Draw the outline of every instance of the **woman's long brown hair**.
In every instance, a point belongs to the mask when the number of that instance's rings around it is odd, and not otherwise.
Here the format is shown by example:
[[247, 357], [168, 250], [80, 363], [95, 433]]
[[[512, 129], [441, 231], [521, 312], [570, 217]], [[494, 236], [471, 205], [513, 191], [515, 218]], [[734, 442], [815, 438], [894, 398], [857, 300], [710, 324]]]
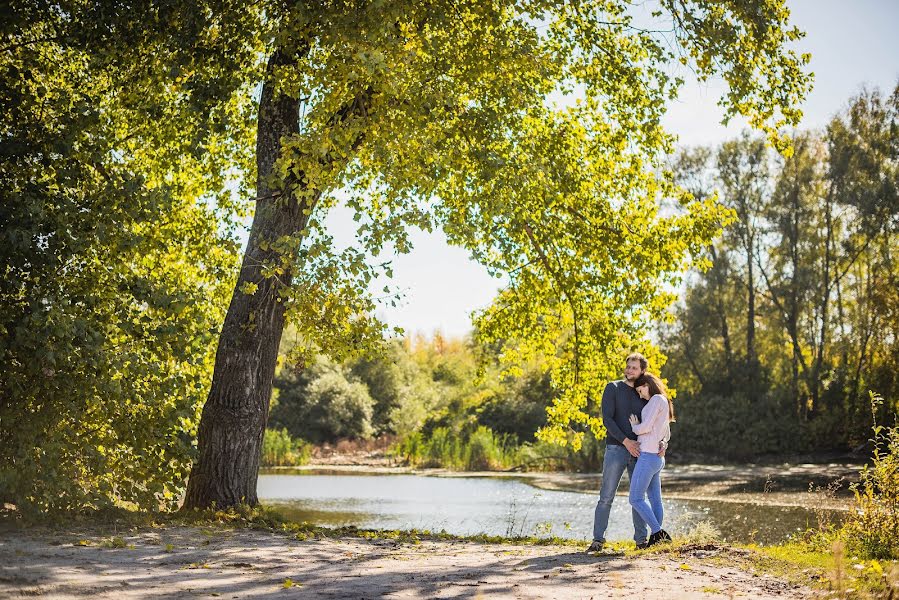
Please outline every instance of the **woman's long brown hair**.
[[666, 398], [669, 408], [669, 422], [675, 422], [675, 417], [673, 401], [669, 398], [665, 384], [660, 378], [648, 372], [644, 372], [634, 381], [634, 388], [640, 387], [644, 385], [648, 385], [650, 396], [661, 395]]

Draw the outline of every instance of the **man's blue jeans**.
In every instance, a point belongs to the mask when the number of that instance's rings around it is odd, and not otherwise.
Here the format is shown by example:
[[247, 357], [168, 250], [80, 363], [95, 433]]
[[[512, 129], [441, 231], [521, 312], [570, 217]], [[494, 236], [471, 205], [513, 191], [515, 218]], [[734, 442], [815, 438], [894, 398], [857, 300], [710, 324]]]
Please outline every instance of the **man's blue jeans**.
[[[637, 459], [632, 456], [623, 445], [607, 444], [603, 461], [602, 480], [599, 499], [596, 506], [593, 530], [593, 540], [605, 541], [605, 533], [608, 525], [612, 504], [623, 474], [626, 468], [631, 479]], [[632, 518], [634, 526], [634, 541], [639, 544], [643, 543], [647, 540], [646, 524], [637, 511], [632, 510]]]
[[660, 475], [665, 463], [664, 459], [655, 454], [642, 453], [631, 476], [629, 499], [632, 509], [639, 513], [643, 520], [650, 528], [651, 533], [656, 533], [661, 529], [664, 514], [662, 503]]

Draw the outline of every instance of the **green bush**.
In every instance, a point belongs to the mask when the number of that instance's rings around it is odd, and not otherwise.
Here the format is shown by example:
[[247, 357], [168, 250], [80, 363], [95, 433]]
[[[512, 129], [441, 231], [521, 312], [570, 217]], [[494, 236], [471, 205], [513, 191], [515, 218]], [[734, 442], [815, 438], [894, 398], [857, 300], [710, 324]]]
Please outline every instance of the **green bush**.
[[301, 439], [293, 439], [285, 428], [280, 429], [266, 429], [264, 437], [261, 461], [262, 466], [298, 466], [308, 463], [311, 456], [312, 445]]
[[426, 448], [426, 443], [421, 432], [415, 431], [400, 439], [389, 451], [390, 455], [395, 459], [412, 466], [420, 464], [422, 462]]
[[535, 432], [547, 423], [546, 409], [559, 394], [552, 386], [549, 373], [531, 369], [518, 378], [506, 378], [496, 394], [489, 397], [474, 410], [478, 423], [490, 428], [494, 433], [515, 435], [519, 441], [535, 442]]
[[802, 433], [796, 430], [795, 423], [788, 417], [796, 410], [790, 405], [785, 396], [774, 391], [760, 391], [753, 393], [735, 389], [724, 395], [712, 393], [688, 394], [679, 394], [676, 403], [678, 421], [671, 426], [676, 451], [700, 454], [719, 458], [744, 459], [763, 453], [783, 453], [794, 452], [800, 449]]
[[346, 368], [320, 356], [317, 361], [306, 369], [282, 374], [275, 382], [277, 392], [276, 401], [272, 409], [269, 422], [274, 427], [286, 427], [291, 435], [304, 438], [314, 443], [333, 442], [341, 438], [370, 438], [373, 433], [372, 419], [374, 403], [366, 385], [357, 380]]
[[517, 465], [528, 456], [525, 451], [535, 447], [530, 444], [518, 445], [515, 436], [504, 434], [497, 434], [488, 428], [481, 425], [466, 437], [447, 427], [436, 427], [428, 438], [419, 432], [409, 434], [396, 444], [391, 451], [393, 456], [411, 466], [436, 467], [460, 470], [492, 470], [509, 468]]
[[[850, 550], [866, 558], [883, 559], [899, 559], [899, 428], [880, 426], [874, 423], [874, 447], [872, 463], [862, 469], [860, 482], [855, 486], [856, 506], [850, 512], [843, 528], [843, 533]], [[873, 414], [883, 400], [873, 392], [870, 396]]]
[[502, 446], [493, 431], [484, 426], [480, 426], [470, 435], [466, 449], [465, 464], [467, 470], [478, 471], [500, 468], [504, 466], [504, 455]]
[[432, 431], [430, 438], [427, 441], [425, 453], [427, 457], [427, 461], [424, 466], [430, 467], [461, 468], [463, 463], [462, 458], [464, 451], [463, 445], [458, 436], [454, 434], [451, 430], [445, 427], [438, 427]]

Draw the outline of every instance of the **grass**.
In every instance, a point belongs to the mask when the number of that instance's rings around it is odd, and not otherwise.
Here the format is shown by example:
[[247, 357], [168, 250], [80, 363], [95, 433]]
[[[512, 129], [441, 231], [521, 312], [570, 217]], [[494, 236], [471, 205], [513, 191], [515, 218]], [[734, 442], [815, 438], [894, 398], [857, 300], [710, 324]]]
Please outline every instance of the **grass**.
[[749, 563], [758, 570], [789, 581], [829, 591], [839, 598], [865, 599], [874, 598], [899, 598], [899, 565], [896, 560], [889, 561], [867, 560], [847, 554], [844, 543], [838, 539], [834, 539], [829, 551], [808, 547], [804, 542], [795, 542], [766, 547], [749, 547], [752, 552]]

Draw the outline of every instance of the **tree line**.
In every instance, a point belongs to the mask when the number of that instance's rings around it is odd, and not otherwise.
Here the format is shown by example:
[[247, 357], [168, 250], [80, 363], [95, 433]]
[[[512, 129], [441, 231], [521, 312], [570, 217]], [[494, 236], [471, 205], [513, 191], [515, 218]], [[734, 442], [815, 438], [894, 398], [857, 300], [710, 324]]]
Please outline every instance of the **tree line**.
[[[447, 339], [437, 331], [431, 338], [420, 334], [390, 341], [382, 351], [337, 362], [320, 354], [309, 363], [295, 364], [286, 358], [275, 378], [269, 429], [285, 432], [301, 444], [333, 444], [345, 439], [367, 440], [384, 436], [395, 441], [388, 451], [398, 464], [477, 470], [502, 469], [541, 470], [565, 469], [586, 470], [599, 468], [601, 457], [595, 437], [588, 431], [585, 445], [577, 451], [538, 440], [535, 434], [547, 424], [547, 410], [561, 395], [553, 385], [546, 361], [537, 359], [520, 365], [512, 372], [504, 368], [496, 347], [478, 342], [477, 336]], [[273, 440], [284, 434], [270, 434]]]
[[[705, 268], [692, 271], [669, 320], [659, 325], [661, 354], [653, 360], [676, 392], [680, 417], [672, 453], [705, 457], [749, 458], [770, 454], [851, 451], [868, 441], [872, 420], [894, 422], [897, 409], [897, 333], [899, 329], [899, 292], [896, 285], [899, 131], [899, 87], [888, 95], [876, 90], [862, 92], [821, 131], [796, 131], [792, 136], [792, 153], [785, 157], [772, 150], [763, 139], [746, 134], [717, 146], [684, 149], [671, 159], [678, 181], [697, 198], [715, 197], [737, 217], [708, 250]], [[505, 437], [508, 446], [537, 442], [533, 433], [547, 425], [546, 411], [561, 396], [548, 375], [547, 362], [536, 359], [514, 374], [503, 374], [498, 348], [478, 338], [447, 341], [438, 334], [431, 341], [421, 337], [394, 342], [386, 354], [336, 363], [321, 356], [302, 368], [285, 367], [276, 379], [271, 422], [296, 436], [316, 443], [385, 434], [412, 439], [399, 454], [415, 460], [416, 444], [427, 444], [435, 430], [465, 442], [478, 426]], [[584, 452], [545, 452], [547, 460], [530, 468], [597, 468], [594, 435]], [[889, 400], [872, 408], [868, 391], [875, 391]]]
[[[668, 358], [664, 373], [677, 391], [682, 414], [677, 443], [697, 452], [744, 456], [765, 452], [845, 450], [862, 446], [869, 438], [872, 419], [893, 423], [897, 412], [899, 305], [897, 254], [899, 242], [899, 87], [886, 94], [874, 89], [860, 93], [821, 131], [799, 131], [792, 136], [792, 153], [785, 157], [772, 152], [761, 139], [746, 135], [718, 146], [684, 150], [673, 164], [681, 182], [697, 197], [716, 195], [738, 218], [707, 251], [708, 268], [690, 278], [668, 326], [664, 326], [661, 345]], [[872, 415], [869, 390], [887, 399]]]

